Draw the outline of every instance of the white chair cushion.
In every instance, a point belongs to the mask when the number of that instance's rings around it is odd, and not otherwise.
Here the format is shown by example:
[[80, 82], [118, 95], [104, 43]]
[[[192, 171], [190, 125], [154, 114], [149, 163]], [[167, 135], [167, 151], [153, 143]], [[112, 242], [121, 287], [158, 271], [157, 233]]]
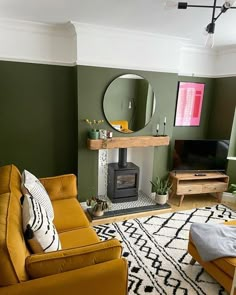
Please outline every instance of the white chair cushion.
[[23, 194], [25, 195], [26, 193], [30, 195], [36, 199], [46, 210], [48, 214], [48, 215], [53, 221], [54, 217], [54, 213], [51, 201], [49, 196], [46, 190], [41, 182], [33, 174], [26, 170], [24, 170], [22, 174], [22, 180], [21, 185]]
[[33, 253], [47, 252], [56, 251], [61, 249], [61, 245], [58, 234], [54, 225], [52, 221], [48, 216], [46, 211], [43, 206], [41, 206], [39, 202], [31, 196], [25, 193], [22, 210], [23, 222], [23, 230], [25, 238], [29, 245]]

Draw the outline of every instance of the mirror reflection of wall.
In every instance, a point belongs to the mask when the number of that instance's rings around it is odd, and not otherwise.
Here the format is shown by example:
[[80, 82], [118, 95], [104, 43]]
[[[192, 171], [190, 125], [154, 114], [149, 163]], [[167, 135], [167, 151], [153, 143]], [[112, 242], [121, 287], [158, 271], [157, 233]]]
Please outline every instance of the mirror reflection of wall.
[[119, 77], [112, 81], [107, 88], [104, 96], [103, 107], [105, 116], [107, 120], [112, 127], [121, 132], [132, 132], [137, 131], [145, 127], [150, 121], [155, 110], [155, 96], [152, 88], [148, 81], [141, 77], [136, 75], [131, 74], [127, 74]]

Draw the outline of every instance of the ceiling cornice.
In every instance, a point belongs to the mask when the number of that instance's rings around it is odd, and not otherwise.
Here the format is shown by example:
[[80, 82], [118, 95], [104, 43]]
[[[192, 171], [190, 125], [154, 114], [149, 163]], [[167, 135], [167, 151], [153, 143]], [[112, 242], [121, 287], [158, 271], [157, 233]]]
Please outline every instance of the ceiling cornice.
[[87, 23], [83, 23], [71, 21], [71, 24], [73, 24], [77, 33], [85, 32], [100, 34], [104, 34], [108, 35], [109, 33], [112, 37], [115, 33], [115, 36], [119, 36], [131, 38], [129, 37], [132, 36], [132, 38], [139, 38], [137, 39], [148, 38], [159, 39], [171, 41], [178, 42], [183, 44], [190, 41], [190, 39], [184, 38], [179, 38], [177, 37], [160, 34], [148, 33], [150, 32], [131, 30], [104, 26], [100, 25], [96, 25]]
[[75, 35], [76, 34], [75, 29], [71, 22], [63, 23], [65, 24], [54, 24], [46, 23], [34, 22], [18, 20], [6, 19], [0, 18], [0, 28], [13, 31], [22, 31], [26, 32], [43, 34], [52, 35], [63, 37], [70, 37]]
[[95, 25], [91, 24], [74, 22], [73, 21], [62, 24], [58, 24], [42, 23], [18, 20], [0, 19], [0, 31], [2, 42], [0, 49], [0, 59], [5, 60], [51, 64], [66, 65], [70, 66], [75, 64], [82, 65], [128, 69], [175, 73], [204, 77], [223, 77], [234, 76], [236, 72], [236, 46], [209, 49], [191, 44], [189, 39], [178, 38], [164, 35]]

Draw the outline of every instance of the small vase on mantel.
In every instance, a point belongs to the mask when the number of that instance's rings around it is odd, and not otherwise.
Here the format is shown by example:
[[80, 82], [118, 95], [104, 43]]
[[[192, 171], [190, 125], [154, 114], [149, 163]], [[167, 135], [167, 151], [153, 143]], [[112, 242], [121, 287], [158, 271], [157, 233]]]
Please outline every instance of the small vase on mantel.
[[99, 139], [99, 130], [91, 129], [88, 133], [89, 138], [92, 139]]

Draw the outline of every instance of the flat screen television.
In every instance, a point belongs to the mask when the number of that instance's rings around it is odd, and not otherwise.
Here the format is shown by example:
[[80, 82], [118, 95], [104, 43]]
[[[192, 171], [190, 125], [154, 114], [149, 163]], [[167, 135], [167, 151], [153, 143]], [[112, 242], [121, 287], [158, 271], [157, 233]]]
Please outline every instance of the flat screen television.
[[175, 140], [174, 150], [173, 157], [173, 170], [188, 171], [220, 171], [225, 172], [227, 168], [227, 159], [229, 144], [229, 140]]

